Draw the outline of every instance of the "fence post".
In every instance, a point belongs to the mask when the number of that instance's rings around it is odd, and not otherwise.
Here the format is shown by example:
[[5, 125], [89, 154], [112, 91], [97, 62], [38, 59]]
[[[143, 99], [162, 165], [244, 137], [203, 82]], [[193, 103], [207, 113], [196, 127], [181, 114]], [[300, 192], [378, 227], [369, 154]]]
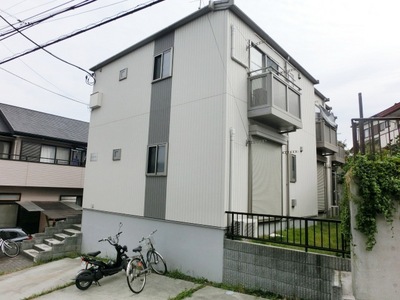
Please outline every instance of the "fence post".
[[308, 252], [308, 220], [305, 220], [305, 252]]

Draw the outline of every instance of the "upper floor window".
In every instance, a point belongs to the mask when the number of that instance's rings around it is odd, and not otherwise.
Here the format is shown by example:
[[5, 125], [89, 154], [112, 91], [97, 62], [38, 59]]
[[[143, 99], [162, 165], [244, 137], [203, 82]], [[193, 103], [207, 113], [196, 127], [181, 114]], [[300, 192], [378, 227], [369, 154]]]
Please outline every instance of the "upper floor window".
[[69, 148], [50, 146], [46, 145], [42, 145], [41, 149], [40, 162], [49, 163], [65, 164], [69, 164], [70, 149]]
[[166, 175], [167, 165], [167, 144], [159, 144], [155, 145], [152, 145], [148, 146], [147, 166], [147, 170], [146, 171], [147, 175]]
[[20, 160], [45, 163], [67, 165], [84, 166], [86, 159], [86, 149], [76, 148], [71, 149], [71, 148], [57, 146], [47, 145], [43, 145], [35, 143], [29, 142], [23, 142], [21, 147]]
[[172, 48], [170, 48], [155, 56], [154, 59], [154, 65], [153, 80], [157, 80], [168, 77], [172, 75]]
[[10, 143], [5, 141], [0, 141], [0, 159], [9, 159], [10, 149]]
[[260, 50], [260, 49], [253, 45], [250, 49], [250, 70], [253, 71], [258, 71], [253, 73], [253, 75], [265, 72], [264, 68], [269, 68], [274, 71], [277, 72], [279, 71], [279, 67], [277, 63]]

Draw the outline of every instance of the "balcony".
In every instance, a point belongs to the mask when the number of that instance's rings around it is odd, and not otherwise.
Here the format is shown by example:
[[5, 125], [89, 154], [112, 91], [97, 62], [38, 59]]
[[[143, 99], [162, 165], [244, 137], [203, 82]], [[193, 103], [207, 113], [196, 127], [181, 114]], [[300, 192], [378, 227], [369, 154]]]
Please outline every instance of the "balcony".
[[280, 77], [272, 71], [269, 71], [248, 77], [249, 102], [248, 109], [248, 118], [276, 129], [280, 133], [293, 131], [302, 128], [301, 113], [301, 109], [299, 88], [292, 83], [285, 79]]
[[345, 153], [344, 144], [343, 144], [340, 142], [338, 142], [338, 152], [333, 155], [332, 158], [332, 162], [336, 165], [340, 165], [345, 163]]
[[36, 187], [63, 188], [83, 188], [84, 182], [85, 168], [67, 165], [61, 165], [45, 163], [31, 162], [18, 160], [0, 159], [0, 186]]
[[317, 113], [316, 122], [316, 140], [318, 153], [324, 156], [332, 155], [338, 152], [337, 137], [336, 127], [334, 127], [319, 113]]

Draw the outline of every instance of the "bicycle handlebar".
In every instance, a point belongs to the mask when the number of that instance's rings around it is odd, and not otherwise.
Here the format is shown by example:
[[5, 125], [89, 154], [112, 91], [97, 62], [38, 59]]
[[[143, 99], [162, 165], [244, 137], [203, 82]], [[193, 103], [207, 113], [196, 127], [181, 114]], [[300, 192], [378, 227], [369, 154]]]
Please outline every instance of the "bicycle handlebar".
[[146, 237], [142, 237], [142, 239], [138, 242], [141, 242], [145, 240], [145, 239], [149, 239], [153, 234], [157, 232], [157, 229], [152, 232]]
[[112, 245], [118, 244], [119, 240], [119, 237], [122, 233], [122, 231], [118, 232], [115, 236], [116, 242], [110, 235], [109, 237], [100, 239], [98, 242], [106, 241], [110, 243]]

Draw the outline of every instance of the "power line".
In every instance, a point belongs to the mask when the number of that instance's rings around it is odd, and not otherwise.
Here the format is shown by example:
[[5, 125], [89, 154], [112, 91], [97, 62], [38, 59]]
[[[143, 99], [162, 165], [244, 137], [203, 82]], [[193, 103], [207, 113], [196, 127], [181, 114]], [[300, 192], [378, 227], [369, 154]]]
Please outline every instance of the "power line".
[[[30, 66], [25, 62], [21, 59], [19, 59], [23, 64], [33, 72], [42, 79], [57, 89], [65, 94], [69, 94], [68, 93], [64, 91], [57, 86], [53, 83], [43, 76], [33, 68]], [[11, 53], [13, 53], [10, 48], [5, 45], [2, 45]]]
[[102, 9], [117, 5], [123, 2], [131, 1], [129, 0], [120, 0], [122, 1], [112, 3], [104, 6], [99, 7], [82, 12], [71, 15], [66, 16], [57, 18], [57, 19], [50, 20], [44, 23], [47, 23], [61, 20], [77, 16], [88, 13]]
[[[26, 18], [22, 21], [18, 20], [20, 22], [12, 25], [12, 29], [2, 33], [0, 33], [0, 37], [4, 37], [0, 40], [3, 40], [16, 34], [16, 27], [20, 31], [22, 31], [37, 25], [41, 23], [46, 20], [47, 20], [56, 16], [87, 5], [95, 2], [98, 0], [85, 0], [75, 5], [74, 5], [58, 11], [52, 14], [47, 15], [41, 18], [36, 20], [30, 21], [29, 20], [41, 15], [45, 13], [46, 12], [53, 10], [66, 4], [59, 5], [48, 10], [35, 15], [28, 18]], [[74, 1], [72, 0], [66, 3], [73, 2]], [[15, 26], [19, 25], [18, 27]]]
[[91, 30], [109, 23], [137, 12], [159, 3], [166, 0], [156, 0], [143, 5], [143, 4], [138, 5], [133, 9], [113, 17], [105, 20], [99, 23], [90, 25], [84, 29], [80, 29], [76, 31], [52, 41], [50, 41], [39, 46], [8, 58], [4, 59], [0, 61], [0, 65], [16, 59], [44, 48], [49, 46], [60, 42]]
[[88, 106], [88, 103], [83, 102], [67, 96], [61, 94], [48, 89], [30, 81], [10, 71], [5, 69], [2, 67], [0, 67], [0, 69], [22, 80], [30, 84], [40, 88], [46, 91], [59, 96], [75, 102]]
[[[27, 36], [21, 32], [8, 22], [4, 17], [0, 15], [1, 20], [2, 19], [24, 37], [41, 49], [50, 55], [59, 60], [82, 71], [86, 73], [93, 79], [93, 85], [95, 81], [95, 80], [94, 76], [90, 73], [84, 69], [59, 57], [47, 50], [43, 48], [38, 44]], [[86, 78], [88, 78], [87, 76]], [[87, 82], [89, 82], [88, 80]]]

